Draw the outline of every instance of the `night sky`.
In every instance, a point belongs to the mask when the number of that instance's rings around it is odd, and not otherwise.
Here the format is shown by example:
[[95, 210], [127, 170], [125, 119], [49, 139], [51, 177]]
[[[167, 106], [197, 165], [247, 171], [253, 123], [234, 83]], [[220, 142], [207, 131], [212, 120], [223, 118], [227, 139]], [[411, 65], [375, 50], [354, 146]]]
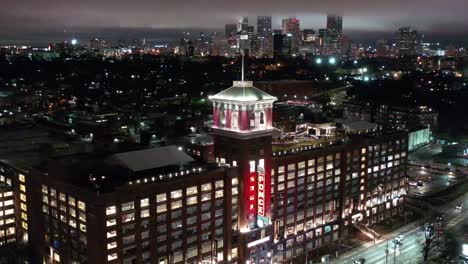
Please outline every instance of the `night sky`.
[[213, 0], [169, 0], [165, 1], [155, 0], [82, 0], [78, 1], [66, 0], [21, 0], [17, 1], [3, 0], [0, 12], [0, 41], [30, 40], [66, 32], [101, 32], [104, 36], [107, 29], [129, 29], [133, 28], [144, 29], [193, 28], [222, 29], [225, 23], [235, 22], [240, 16], [249, 15], [251, 24], [256, 24], [255, 15], [272, 15], [274, 19], [274, 28], [280, 28], [280, 18], [287, 16], [297, 16], [301, 21], [301, 27], [317, 29], [325, 26], [325, 13], [340, 13], [344, 15], [344, 29], [349, 32], [394, 32], [399, 26], [412, 25], [425, 34], [468, 36], [468, 0], [462, 0], [357, 0], [239, 0], [235, 1]]

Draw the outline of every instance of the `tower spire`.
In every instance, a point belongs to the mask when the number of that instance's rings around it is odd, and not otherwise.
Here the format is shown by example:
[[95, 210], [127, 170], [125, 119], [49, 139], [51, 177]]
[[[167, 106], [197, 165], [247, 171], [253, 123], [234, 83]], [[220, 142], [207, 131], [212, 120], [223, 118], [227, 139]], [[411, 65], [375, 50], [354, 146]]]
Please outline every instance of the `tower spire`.
[[242, 68], [241, 77], [241, 81], [244, 82], [244, 50], [241, 51], [242, 61]]

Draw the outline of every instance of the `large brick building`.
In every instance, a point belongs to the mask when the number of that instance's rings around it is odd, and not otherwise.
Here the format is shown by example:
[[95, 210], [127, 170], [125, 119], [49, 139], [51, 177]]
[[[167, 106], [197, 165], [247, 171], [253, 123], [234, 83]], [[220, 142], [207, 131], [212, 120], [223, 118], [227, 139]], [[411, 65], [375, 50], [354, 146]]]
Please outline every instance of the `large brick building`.
[[[402, 132], [355, 136], [332, 141], [312, 141], [308, 144], [286, 148], [272, 144], [272, 104], [277, 99], [253, 87], [251, 82], [243, 81], [212, 97], [214, 111], [213, 130], [215, 164], [196, 161], [178, 148], [173, 146], [107, 155], [71, 155], [51, 159], [45, 167], [5, 174], [5, 168], [12, 168], [6, 163], [0, 164], [3, 179], [14, 191], [17, 212], [28, 209], [26, 220], [16, 217], [17, 239], [26, 239], [32, 250], [32, 263], [147, 263], [158, 264], [171, 263], [249, 263], [282, 262], [346, 237], [353, 225], [369, 225], [401, 212], [406, 190], [407, 134]], [[10, 228], [0, 225], [0, 230]], [[29, 203], [23, 206], [23, 199]]]

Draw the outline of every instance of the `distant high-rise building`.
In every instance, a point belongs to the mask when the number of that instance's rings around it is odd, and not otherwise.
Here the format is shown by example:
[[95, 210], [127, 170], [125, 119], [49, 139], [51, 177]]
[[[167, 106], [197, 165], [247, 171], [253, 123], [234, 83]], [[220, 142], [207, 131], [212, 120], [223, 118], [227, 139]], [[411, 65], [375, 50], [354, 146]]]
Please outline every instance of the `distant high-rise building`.
[[272, 55], [273, 42], [272, 29], [272, 20], [271, 16], [258, 16], [257, 19], [257, 30], [256, 43], [256, 47], [255, 49], [258, 56], [264, 56], [271, 57]]
[[270, 16], [258, 16], [257, 19], [257, 32], [259, 36], [264, 36], [262, 37], [268, 36], [272, 34], [272, 17]]
[[243, 17], [239, 23], [237, 29], [238, 30], [237, 34], [238, 44], [238, 48], [242, 50], [250, 50], [252, 45], [253, 28], [249, 29], [248, 18], [249, 17]]
[[337, 33], [342, 34], [343, 28], [343, 22], [342, 24], [343, 16], [329, 15], [327, 17], [327, 29], [330, 30], [335, 30]]
[[107, 42], [98, 38], [93, 38], [92, 40], [91, 38], [88, 45], [90, 49], [97, 49], [106, 48], [107, 46]]
[[311, 29], [304, 29], [302, 32], [302, 42], [314, 42], [316, 38], [315, 30]]
[[342, 35], [343, 29], [342, 16], [332, 15], [327, 15], [327, 24], [326, 33], [324, 39], [323, 53], [329, 55], [336, 55], [341, 54], [342, 50]]
[[225, 37], [227, 38], [235, 36], [237, 32], [237, 24], [226, 24], [225, 27]]
[[243, 17], [239, 23], [238, 22], [238, 26], [237, 30], [240, 31], [247, 31], [248, 29], [248, 25], [249, 25], [248, 21], [248, 17]]
[[415, 55], [420, 51], [421, 41], [421, 37], [419, 33], [414, 28], [407, 26], [409, 27], [403, 27], [398, 30], [397, 35], [397, 44], [399, 51], [399, 55], [402, 56], [408, 56]]
[[377, 40], [376, 45], [376, 55], [379, 57], [385, 57], [389, 55], [389, 46], [387, 41], [382, 39], [381, 40]]
[[282, 33], [285, 34], [291, 34], [292, 38], [292, 50], [293, 52], [297, 52], [301, 43], [302, 35], [300, 29], [300, 20], [294, 17], [290, 18], [284, 19], [282, 21]]
[[276, 58], [285, 57], [291, 55], [292, 49], [292, 35], [290, 34], [277, 34], [273, 35], [273, 49], [274, 57]]

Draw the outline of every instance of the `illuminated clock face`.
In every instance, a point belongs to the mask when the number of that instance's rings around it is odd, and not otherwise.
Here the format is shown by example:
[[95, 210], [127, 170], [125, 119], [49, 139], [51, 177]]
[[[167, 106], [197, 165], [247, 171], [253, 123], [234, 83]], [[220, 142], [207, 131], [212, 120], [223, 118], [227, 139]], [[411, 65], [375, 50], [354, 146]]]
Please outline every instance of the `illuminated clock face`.
[[261, 219], [257, 219], [257, 226], [260, 228], [264, 227], [264, 223]]

